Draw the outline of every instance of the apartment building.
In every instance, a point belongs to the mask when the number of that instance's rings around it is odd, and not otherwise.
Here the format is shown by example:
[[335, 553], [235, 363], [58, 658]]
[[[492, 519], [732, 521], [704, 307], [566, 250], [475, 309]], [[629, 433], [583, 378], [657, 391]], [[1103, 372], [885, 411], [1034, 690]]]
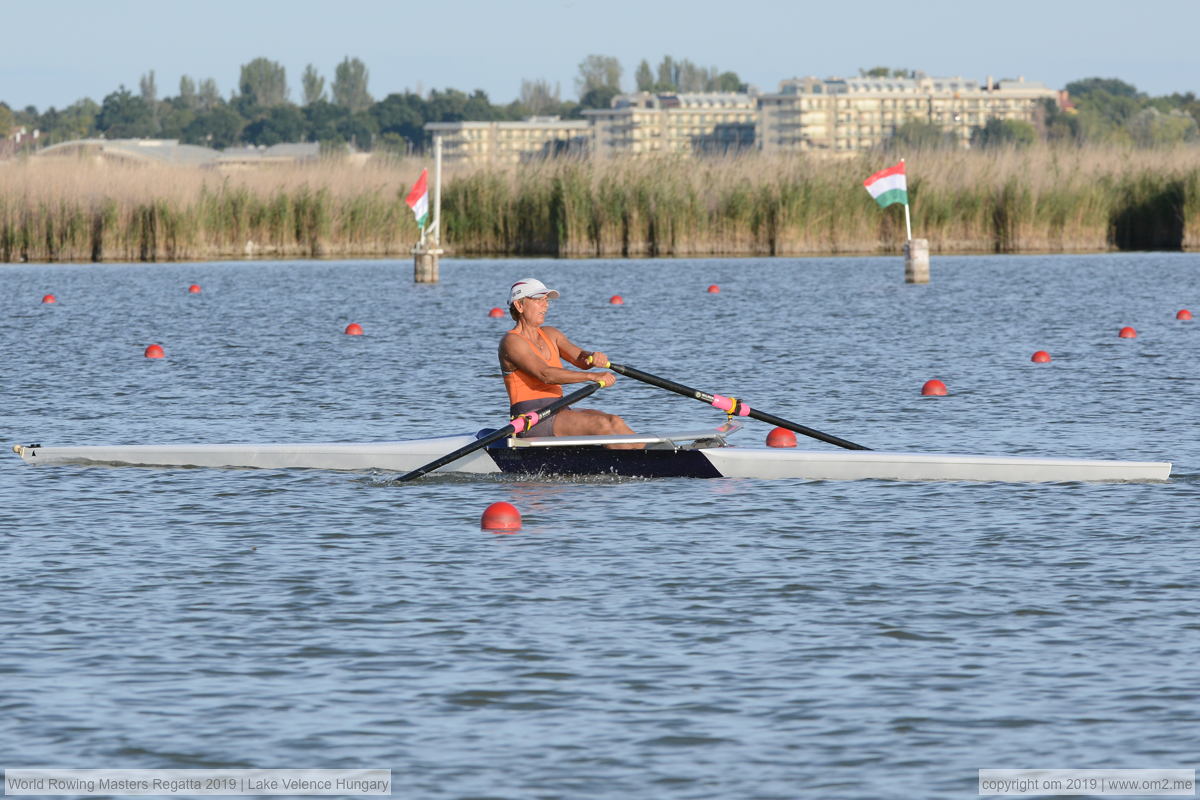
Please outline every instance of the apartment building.
[[562, 120], [558, 117], [532, 117], [523, 121], [483, 122], [462, 121], [425, 123], [424, 130], [428, 136], [442, 136], [443, 157], [448, 164], [508, 165], [539, 158], [570, 154], [586, 154], [589, 137], [589, 123], [585, 120]]
[[984, 125], [991, 118], [1033, 121], [1044, 99], [1060, 102], [1060, 93], [1037, 82], [1022, 79], [981, 82], [960, 77], [876, 78], [821, 78], [809, 77], [782, 81], [778, 93], [759, 96], [755, 142], [763, 153], [800, 152], [835, 154], [864, 150], [882, 144], [900, 125], [910, 120], [936, 124], [966, 147], [973, 129]]
[[583, 115], [591, 127], [590, 145], [592, 154], [597, 156], [671, 154], [719, 154], [753, 147], [758, 110], [755, 97], [751, 94], [718, 92], [663, 94], [642, 92], [616, 96], [610, 108], [583, 111]]

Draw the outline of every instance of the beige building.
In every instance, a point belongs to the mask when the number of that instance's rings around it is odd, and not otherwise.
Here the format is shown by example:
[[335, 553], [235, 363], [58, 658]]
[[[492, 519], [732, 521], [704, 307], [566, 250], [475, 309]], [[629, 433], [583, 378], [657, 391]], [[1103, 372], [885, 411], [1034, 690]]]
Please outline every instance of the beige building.
[[615, 97], [611, 108], [584, 111], [583, 115], [591, 125], [591, 151], [597, 156], [624, 155], [724, 153], [753, 147], [758, 110], [755, 97], [745, 93], [698, 93], [656, 94], [643, 92]]
[[782, 81], [779, 93], [760, 96], [756, 144], [763, 153], [793, 152], [848, 153], [881, 145], [904, 121], [932, 122], [954, 136], [963, 147], [968, 146], [972, 129], [984, 126], [989, 118], [1033, 121], [1044, 100], [1059, 101], [1059, 93], [1039, 83], [1021, 80], [979, 81], [961, 78], [804, 78]]
[[586, 120], [562, 120], [557, 117], [532, 117], [524, 121], [486, 122], [463, 121], [425, 123], [424, 128], [427, 136], [442, 136], [443, 158], [450, 164], [507, 165], [544, 157], [586, 153], [589, 125]]

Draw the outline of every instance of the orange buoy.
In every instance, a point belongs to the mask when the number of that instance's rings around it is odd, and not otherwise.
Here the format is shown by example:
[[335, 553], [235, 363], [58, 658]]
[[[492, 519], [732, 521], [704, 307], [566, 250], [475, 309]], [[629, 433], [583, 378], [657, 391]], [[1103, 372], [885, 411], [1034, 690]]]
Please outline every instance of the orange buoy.
[[43, 296], [41, 302], [44, 304], [53, 304], [57, 302], [57, 298], [52, 294], [47, 294]]
[[922, 396], [943, 396], [947, 395], [947, 387], [943, 382], [937, 379], [930, 379], [924, 383], [921, 392]]
[[350, 323], [345, 329], [345, 335], [363, 335], [363, 328], [357, 323]]
[[165, 358], [165, 352], [161, 345], [157, 344], [151, 344], [145, 348], [144, 357], [150, 359], [160, 359]]
[[188, 288], [188, 293], [195, 294], [201, 292], [201, 287], [197, 284], [191, 284]]
[[1052, 361], [1050, 354], [1043, 350], [1039, 350], [1034, 352], [1030, 360], [1035, 363], [1048, 363]]
[[1193, 316], [1191, 311], [1187, 309], [1182, 309], [1176, 313], [1176, 319], [1185, 321], [1192, 320]]
[[620, 305], [624, 304], [623, 297], [619, 295], [615, 295], [610, 298], [610, 304], [615, 305]]
[[1119, 334], [1118, 334], [1120, 338], [1136, 338], [1137, 334], [1136, 330], [1130, 326], [1126, 326], [1120, 329]]
[[774, 427], [768, 434], [766, 438], [766, 443], [768, 447], [784, 448], [797, 446], [797, 440], [795, 434], [790, 430], [780, 427]]
[[707, 287], [707, 292], [711, 294], [715, 294], [720, 292], [720, 287], [714, 284]]
[[491, 318], [500, 318], [505, 316], [504, 312], [501, 308], [497, 307], [493, 307], [489, 312], [488, 316]]
[[481, 529], [488, 530], [512, 531], [521, 529], [521, 515], [517, 508], [508, 502], [496, 502], [486, 508], [481, 518]]

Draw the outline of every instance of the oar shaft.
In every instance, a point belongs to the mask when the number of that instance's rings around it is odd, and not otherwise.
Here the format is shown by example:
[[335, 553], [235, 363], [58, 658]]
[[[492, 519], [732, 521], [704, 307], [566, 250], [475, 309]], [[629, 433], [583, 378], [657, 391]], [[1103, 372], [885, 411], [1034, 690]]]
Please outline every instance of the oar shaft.
[[[608, 368], [615, 372], [711, 405], [719, 398], [715, 395], [700, 391], [684, 385], [650, 374], [629, 366], [609, 363]], [[758, 420], [802, 434], [846, 449], [857, 450], [870, 450], [871, 448], [789, 421], [777, 416], [750, 408], [746, 415]]]
[[[490, 444], [518, 432], [516, 426], [511, 423], [492, 433], [439, 458], [428, 464], [405, 474], [396, 479], [399, 482], [411, 481], [485, 447]], [[555, 401], [537, 412], [539, 421], [547, 419], [564, 408], [592, 394], [602, 386], [600, 382], [595, 382]]]

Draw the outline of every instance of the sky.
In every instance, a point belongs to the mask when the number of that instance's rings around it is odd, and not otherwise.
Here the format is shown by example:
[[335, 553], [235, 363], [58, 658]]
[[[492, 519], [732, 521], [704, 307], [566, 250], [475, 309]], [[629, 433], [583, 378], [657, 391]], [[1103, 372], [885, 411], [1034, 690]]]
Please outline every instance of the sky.
[[589, 54], [616, 56], [624, 69], [623, 88], [632, 90], [634, 70], [643, 58], [655, 66], [664, 55], [731, 72], [762, 91], [776, 91], [782, 78], [851, 76], [870, 66], [917, 69], [936, 76], [1024, 78], [1058, 88], [1083, 77], [1118, 77], [1151, 96], [1200, 90], [1199, 0], [1014, 0], [990, 2], [938, 0], [823, 2], [804, 0], [462, 0], [357, 0], [339, 3], [328, 0], [206, 0], [202, 3], [173, 0], [61, 0], [53, 4], [0, 0], [3, 46], [0, 61], [0, 100], [15, 108], [61, 108], [85, 96], [99, 102], [122, 84], [136, 93], [142, 75], [154, 69], [159, 97], [176, 96], [181, 75], [215, 79], [224, 97], [236, 88], [240, 65], [262, 56], [285, 66], [293, 100], [301, 99], [300, 76], [310, 62], [330, 82], [337, 64], [347, 56], [360, 58], [369, 69], [369, 90], [377, 100], [393, 92], [451, 88], [486, 91], [493, 104], [507, 103], [518, 97], [522, 79], [543, 79], [560, 86], [563, 99], [575, 98], [579, 63]]

